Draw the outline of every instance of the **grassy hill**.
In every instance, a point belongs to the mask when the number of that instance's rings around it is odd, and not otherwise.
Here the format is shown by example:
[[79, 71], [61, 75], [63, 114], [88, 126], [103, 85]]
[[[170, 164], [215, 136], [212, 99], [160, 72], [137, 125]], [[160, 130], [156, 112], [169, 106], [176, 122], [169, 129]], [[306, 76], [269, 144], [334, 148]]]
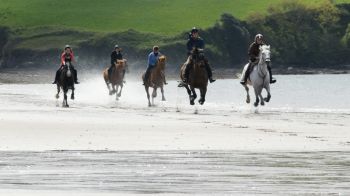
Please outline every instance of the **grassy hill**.
[[[58, 29], [62, 28], [82, 31], [105, 32], [118, 32], [132, 29], [142, 32], [148, 32], [166, 35], [175, 35], [189, 29], [194, 26], [205, 28], [212, 26], [219, 18], [222, 13], [229, 13], [240, 19], [244, 19], [251, 14], [257, 12], [266, 13], [269, 6], [276, 4], [286, 0], [195, 0], [191, 1], [187, 0], [102, 0], [98, 1], [80, 0], [0, 0], [0, 24], [6, 26], [13, 28], [22, 28], [27, 29], [33, 27], [48, 26], [54, 29]], [[304, 0], [303, 2], [312, 5], [317, 5], [321, 0]], [[350, 0], [336, 0], [337, 3], [350, 2]]]

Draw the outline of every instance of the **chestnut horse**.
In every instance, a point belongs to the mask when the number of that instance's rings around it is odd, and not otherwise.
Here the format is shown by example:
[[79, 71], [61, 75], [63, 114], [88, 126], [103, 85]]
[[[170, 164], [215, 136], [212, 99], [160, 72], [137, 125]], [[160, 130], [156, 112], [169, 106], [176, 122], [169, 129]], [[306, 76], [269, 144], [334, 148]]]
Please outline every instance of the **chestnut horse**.
[[[147, 94], [148, 102], [148, 106], [150, 106], [154, 105], [154, 99], [157, 95], [157, 88], [159, 88], [161, 89], [162, 97], [162, 101], [164, 101], [166, 100], [164, 96], [164, 88], [165, 76], [164, 74], [166, 58], [163, 54], [162, 56], [159, 57], [157, 62], [155, 66], [151, 71], [150, 77], [149, 77], [148, 81], [145, 81], [145, 90]], [[151, 87], [153, 88], [152, 99], [152, 103], [151, 105], [149, 90], [150, 86]], [[143, 80], [145, 76], [145, 72], [142, 76], [142, 78]]]
[[[104, 70], [103, 75], [105, 82], [109, 91], [109, 95], [114, 95], [112, 94], [116, 93], [116, 100], [119, 100], [119, 98], [121, 95], [123, 87], [124, 74], [123, 74], [127, 68], [126, 60], [124, 59], [122, 60], [117, 60], [111, 73], [111, 79], [109, 82], [108, 69], [108, 68]], [[120, 87], [120, 91], [118, 92], [119, 87]], [[111, 88], [110, 86], [111, 84]]]

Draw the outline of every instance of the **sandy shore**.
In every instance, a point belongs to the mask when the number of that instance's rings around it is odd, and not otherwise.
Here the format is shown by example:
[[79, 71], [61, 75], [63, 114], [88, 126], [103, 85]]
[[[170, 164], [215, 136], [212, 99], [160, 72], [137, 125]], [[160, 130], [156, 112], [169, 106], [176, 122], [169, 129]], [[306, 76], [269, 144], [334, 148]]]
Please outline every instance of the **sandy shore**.
[[161, 107], [153, 108], [140, 108], [128, 109], [115, 107], [110, 109], [100, 108], [91, 108], [85, 109], [77, 108], [63, 109], [59, 108], [55, 111], [42, 109], [35, 111], [4, 109], [0, 110], [0, 122], [1, 138], [0, 150], [24, 150], [37, 151], [62, 149], [67, 150], [191, 150], [195, 149], [220, 150], [264, 150], [271, 151], [275, 150], [290, 151], [337, 151], [350, 149], [350, 115], [345, 113], [300, 113], [271, 111], [255, 113], [251, 111], [237, 111], [233, 110], [219, 111], [210, 111], [204, 107], [198, 107], [198, 114], [194, 114], [194, 109], [185, 109], [179, 112], [172, 108]]

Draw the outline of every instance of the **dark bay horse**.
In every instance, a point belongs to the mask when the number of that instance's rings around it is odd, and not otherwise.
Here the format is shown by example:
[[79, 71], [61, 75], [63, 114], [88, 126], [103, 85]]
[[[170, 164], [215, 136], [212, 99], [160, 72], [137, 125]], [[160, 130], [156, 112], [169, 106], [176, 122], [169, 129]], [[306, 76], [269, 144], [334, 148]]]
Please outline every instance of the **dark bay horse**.
[[74, 100], [74, 89], [75, 91], [74, 84], [74, 78], [73, 69], [71, 68], [71, 64], [68, 62], [66, 62], [66, 63], [61, 71], [60, 75], [59, 80], [57, 83], [57, 90], [56, 99], [60, 98], [59, 97], [60, 90], [61, 88], [64, 94], [64, 97], [62, 105], [62, 107], [69, 107], [67, 100], [67, 93], [70, 88], [71, 90], [71, 99]]
[[[121, 95], [123, 87], [124, 75], [126, 69], [127, 71], [127, 67], [126, 60], [124, 59], [122, 60], [117, 60], [117, 63], [116, 61], [115, 66], [111, 73], [110, 81], [109, 82], [108, 72], [108, 68], [104, 70], [103, 75], [105, 82], [109, 91], [109, 95], [114, 95], [112, 94], [116, 93], [116, 100], [119, 100], [119, 98]], [[119, 87], [120, 87], [120, 91], [118, 92]], [[111, 88], [110, 86], [111, 84]]]
[[[164, 72], [166, 64], [166, 57], [163, 55], [159, 57], [156, 65], [155, 66], [152, 70], [149, 78], [148, 81], [145, 81], [145, 90], [147, 94], [148, 102], [148, 106], [150, 106], [154, 105], [154, 99], [157, 95], [157, 88], [159, 88], [161, 89], [162, 97], [162, 101], [164, 101], [166, 100], [164, 96], [164, 87], [165, 77]], [[152, 99], [152, 103], [151, 105], [149, 90], [150, 86], [151, 87], [153, 88]], [[145, 75], [144, 73], [142, 76], [142, 79], [144, 79]]]
[[191, 54], [186, 63], [181, 66], [180, 75], [181, 80], [185, 79], [184, 78], [186, 64], [190, 61], [192, 62], [192, 66], [194, 66], [190, 69], [189, 76], [188, 85], [184, 85], [183, 87], [185, 87], [189, 96], [190, 102], [191, 106], [192, 105], [196, 104], [194, 102], [197, 97], [196, 93], [195, 88], [198, 88], [200, 91], [200, 97], [199, 102], [202, 106], [204, 103], [207, 90], [208, 82], [208, 75], [205, 66], [206, 61], [202, 52], [202, 50], [195, 48], [194, 48]]

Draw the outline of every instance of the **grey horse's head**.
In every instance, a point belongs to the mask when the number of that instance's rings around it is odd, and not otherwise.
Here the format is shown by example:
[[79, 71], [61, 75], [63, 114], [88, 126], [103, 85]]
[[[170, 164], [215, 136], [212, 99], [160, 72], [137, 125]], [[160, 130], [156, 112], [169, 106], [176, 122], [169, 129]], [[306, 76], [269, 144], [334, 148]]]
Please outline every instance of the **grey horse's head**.
[[270, 49], [270, 45], [263, 45], [261, 46], [260, 47], [260, 61], [269, 62], [270, 62], [270, 53], [271, 55]]

